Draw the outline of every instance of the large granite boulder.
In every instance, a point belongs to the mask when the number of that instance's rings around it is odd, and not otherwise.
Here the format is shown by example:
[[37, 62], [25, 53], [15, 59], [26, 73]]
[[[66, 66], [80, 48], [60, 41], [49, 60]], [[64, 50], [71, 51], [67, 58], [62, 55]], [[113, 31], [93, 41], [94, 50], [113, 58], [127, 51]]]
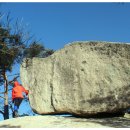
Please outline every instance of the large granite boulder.
[[128, 44], [100, 42], [77, 42], [66, 45], [63, 49], [56, 51], [53, 55], [46, 58], [35, 58], [26, 60], [22, 65], [20, 71], [21, 79], [23, 84], [30, 92], [29, 96], [32, 109], [37, 113], [42, 114], [70, 113], [81, 116], [91, 116], [105, 113], [108, 114], [115, 113], [119, 113], [126, 109], [130, 107], [130, 45]]

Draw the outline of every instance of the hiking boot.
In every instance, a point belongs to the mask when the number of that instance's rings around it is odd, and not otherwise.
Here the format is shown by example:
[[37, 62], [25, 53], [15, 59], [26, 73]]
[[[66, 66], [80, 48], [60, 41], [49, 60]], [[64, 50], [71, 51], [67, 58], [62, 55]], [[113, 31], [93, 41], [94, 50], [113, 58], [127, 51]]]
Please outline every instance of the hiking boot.
[[17, 111], [14, 111], [13, 114], [13, 118], [15, 118], [19, 117], [19, 115]]
[[15, 117], [15, 113], [13, 111], [12, 116], [14, 119]]

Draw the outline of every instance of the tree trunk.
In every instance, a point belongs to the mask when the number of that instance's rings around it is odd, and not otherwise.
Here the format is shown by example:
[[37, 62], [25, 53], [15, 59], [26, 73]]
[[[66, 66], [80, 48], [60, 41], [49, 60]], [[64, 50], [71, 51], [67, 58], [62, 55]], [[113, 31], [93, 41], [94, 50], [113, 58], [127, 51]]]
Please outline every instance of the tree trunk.
[[4, 92], [5, 90], [4, 95], [4, 99], [5, 97], [4, 104], [4, 120], [9, 119], [9, 112], [8, 99], [8, 84], [7, 77], [5, 72], [5, 70], [3, 74], [5, 83], [4, 86]]
[[4, 120], [9, 119], [9, 112], [8, 99], [8, 93], [5, 93], [4, 95], [5, 99], [4, 104]]

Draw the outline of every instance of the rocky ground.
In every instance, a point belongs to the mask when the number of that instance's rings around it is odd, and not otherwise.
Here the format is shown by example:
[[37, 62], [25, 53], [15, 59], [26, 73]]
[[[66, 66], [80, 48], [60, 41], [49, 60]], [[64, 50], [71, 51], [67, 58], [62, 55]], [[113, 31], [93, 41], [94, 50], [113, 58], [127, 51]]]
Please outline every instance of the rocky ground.
[[105, 128], [111, 127], [114, 128], [130, 128], [130, 115], [128, 114], [126, 114], [125, 117], [121, 117], [105, 118], [78, 118], [70, 116], [60, 116], [52, 115], [54, 116], [49, 115], [41, 116], [29, 116], [16, 118], [3, 121], [0, 121], [0, 128], [102, 128], [100, 127]]

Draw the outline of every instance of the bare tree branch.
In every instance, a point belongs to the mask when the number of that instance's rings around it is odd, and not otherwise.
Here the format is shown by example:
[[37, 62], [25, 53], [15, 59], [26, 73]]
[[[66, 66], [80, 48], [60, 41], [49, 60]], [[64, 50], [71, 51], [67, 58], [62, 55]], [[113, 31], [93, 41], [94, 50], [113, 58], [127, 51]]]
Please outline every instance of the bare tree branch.
[[4, 94], [6, 92], [1, 92], [0, 94]]
[[8, 77], [9, 77], [17, 75], [19, 76], [21, 74], [19, 73], [11, 75], [8, 75]]
[[10, 27], [11, 20], [10, 16], [10, 12], [8, 12], [7, 17], [7, 25], [6, 26], [8, 31], [10, 31], [11, 28]]
[[13, 109], [12, 102], [13, 101], [9, 102], [9, 107], [13, 113]]
[[4, 112], [0, 110], [0, 112], [3, 116], [4, 114]]
[[18, 77], [19, 77], [21, 76], [17, 76], [12, 79], [14, 80], [9, 81], [8, 84], [10, 84], [14, 82]]
[[4, 97], [0, 96], [0, 98], [6, 99]]

